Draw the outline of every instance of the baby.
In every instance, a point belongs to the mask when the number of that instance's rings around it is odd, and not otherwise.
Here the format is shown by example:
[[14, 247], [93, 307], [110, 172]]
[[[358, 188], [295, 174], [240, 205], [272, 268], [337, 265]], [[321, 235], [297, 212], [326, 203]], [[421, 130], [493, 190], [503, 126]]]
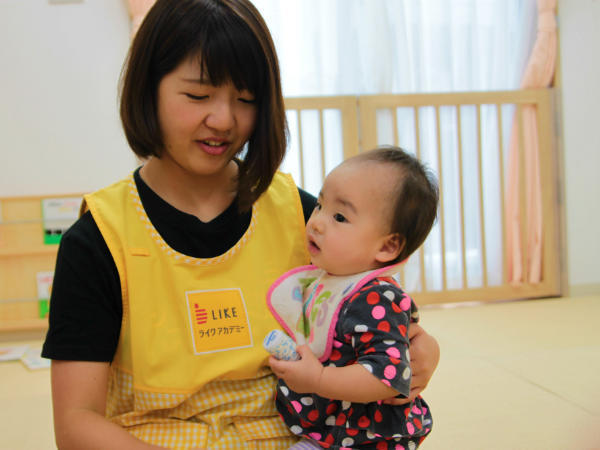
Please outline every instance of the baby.
[[438, 202], [438, 187], [434, 176], [414, 157], [397, 147], [380, 147], [347, 160], [334, 169], [325, 179], [316, 207], [306, 226], [306, 241], [313, 265], [296, 268], [280, 277], [269, 290], [267, 302], [271, 311], [286, 331], [297, 342], [300, 361], [286, 361], [270, 357], [269, 364], [279, 379], [276, 402], [280, 415], [293, 433], [304, 438], [294, 448], [332, 448], [415, 449], [431, 431], [432, 422], [429, 407], [420, 396], [410, 403], [399, 405], [388, 404], [384, 399], [409, 396], [411, 378], [408, 330], [411, 323], [418, 321], [417, 306], [391, 277], [403, 262], [424, 242], [435, 220]]

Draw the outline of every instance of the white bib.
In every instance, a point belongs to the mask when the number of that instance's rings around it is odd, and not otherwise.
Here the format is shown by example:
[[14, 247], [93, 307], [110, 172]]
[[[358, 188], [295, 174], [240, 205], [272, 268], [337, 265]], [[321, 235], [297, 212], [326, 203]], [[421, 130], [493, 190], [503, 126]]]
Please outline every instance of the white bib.
[[347, 276], [333, 276], [313, 265], [298, 267], [287, 272], [277, 279], [270, 288], [267, 295], [267, 304], [272, 313], [285, 331], [293, 338], [297, 345], [308, 344], [315, 356], [322, 362], [326, 361], [331, 354], [336, 325], [341, 308], [346, 300], [370, 281], [377, 277], [390, 276], [399, 270], [400, 263]]

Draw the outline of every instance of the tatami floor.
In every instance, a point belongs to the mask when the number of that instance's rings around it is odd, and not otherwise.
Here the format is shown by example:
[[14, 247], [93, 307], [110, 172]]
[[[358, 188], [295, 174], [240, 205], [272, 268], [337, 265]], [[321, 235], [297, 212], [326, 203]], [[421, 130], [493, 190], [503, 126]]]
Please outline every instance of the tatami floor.
[[[421, 449], [504, 450], [510, 449], [541, 450], [600, 449], [600, 295], [582, 297], [499, 303], [449, 308], [422, 308], [422, 324], [440, 341], [442, 356], [436, 375], [424, 394], [434, 414], [434, 427], [431, 435], [422, 445]], [[28, 449], [35, 450], [54, 449], [48, 368], [31, 372], [19, 362], [1, 362], [0, 370], [0, 448], [12, 450]], [[40, 340], [9, 342], [39, 345]]]

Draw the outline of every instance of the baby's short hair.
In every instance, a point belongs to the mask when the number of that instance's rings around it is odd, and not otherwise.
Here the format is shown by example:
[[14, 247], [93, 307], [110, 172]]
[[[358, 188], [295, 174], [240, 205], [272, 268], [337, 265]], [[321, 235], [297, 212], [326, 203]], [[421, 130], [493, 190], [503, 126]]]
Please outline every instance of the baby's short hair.
[[395, 165], [398, 169], [398, 180], [392, 193], [392, 209], [390, 231], [399, 235], [404, 244], [402, 250], [393, 263], [402, 261], [409, 257], [425, 240], [431, 230], [436, 218], [439, 198], [439, 191], [437, 179], [431, 170], [426, 167], [419, 159], [399, 147], [391, 146], [382, 146], [360, 154], [347, 161], [366, 162], [370, 161], [378, 163]]

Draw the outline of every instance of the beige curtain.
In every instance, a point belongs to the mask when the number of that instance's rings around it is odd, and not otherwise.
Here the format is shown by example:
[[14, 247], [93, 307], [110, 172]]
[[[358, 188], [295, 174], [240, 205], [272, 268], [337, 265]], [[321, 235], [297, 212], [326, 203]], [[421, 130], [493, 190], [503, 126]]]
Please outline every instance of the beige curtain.
[[[508, 156], [508, 173], [506, 203], [508, 274], [508, 282], [517, 285], [527, 281], [534, 284], [540, 282], [542, 277], [542, 240], [543, 226], [542, 221], [538, 131], [535, 105], [525, 105], [522, 111], [522, 143], [517, 115], [513, 123]], [[522, 89], [548, 87], [553, 80], [557, 49], [557, 33], [556, 14], [557, 0], [537, 0], [538, 12], [537, 36], [521, 84]], [[526, 217], [521, 217], [519, 198], [519, 166], [524, 160], [524, 179]], [[521, 236], [521, 221], [526, 220], [526, 235]], [[524, 159], [520, 155], [520, 151], [524, 151]], [[523, 257], [523, 248], [525, 248], [525, 261]], [[521, 142], [524, 147], [520, 149]]]
[[128, 8], [131, 21], [131, 36], [133, 37], [146, 14], [155, 2], [155, 0], [126, 0]]

